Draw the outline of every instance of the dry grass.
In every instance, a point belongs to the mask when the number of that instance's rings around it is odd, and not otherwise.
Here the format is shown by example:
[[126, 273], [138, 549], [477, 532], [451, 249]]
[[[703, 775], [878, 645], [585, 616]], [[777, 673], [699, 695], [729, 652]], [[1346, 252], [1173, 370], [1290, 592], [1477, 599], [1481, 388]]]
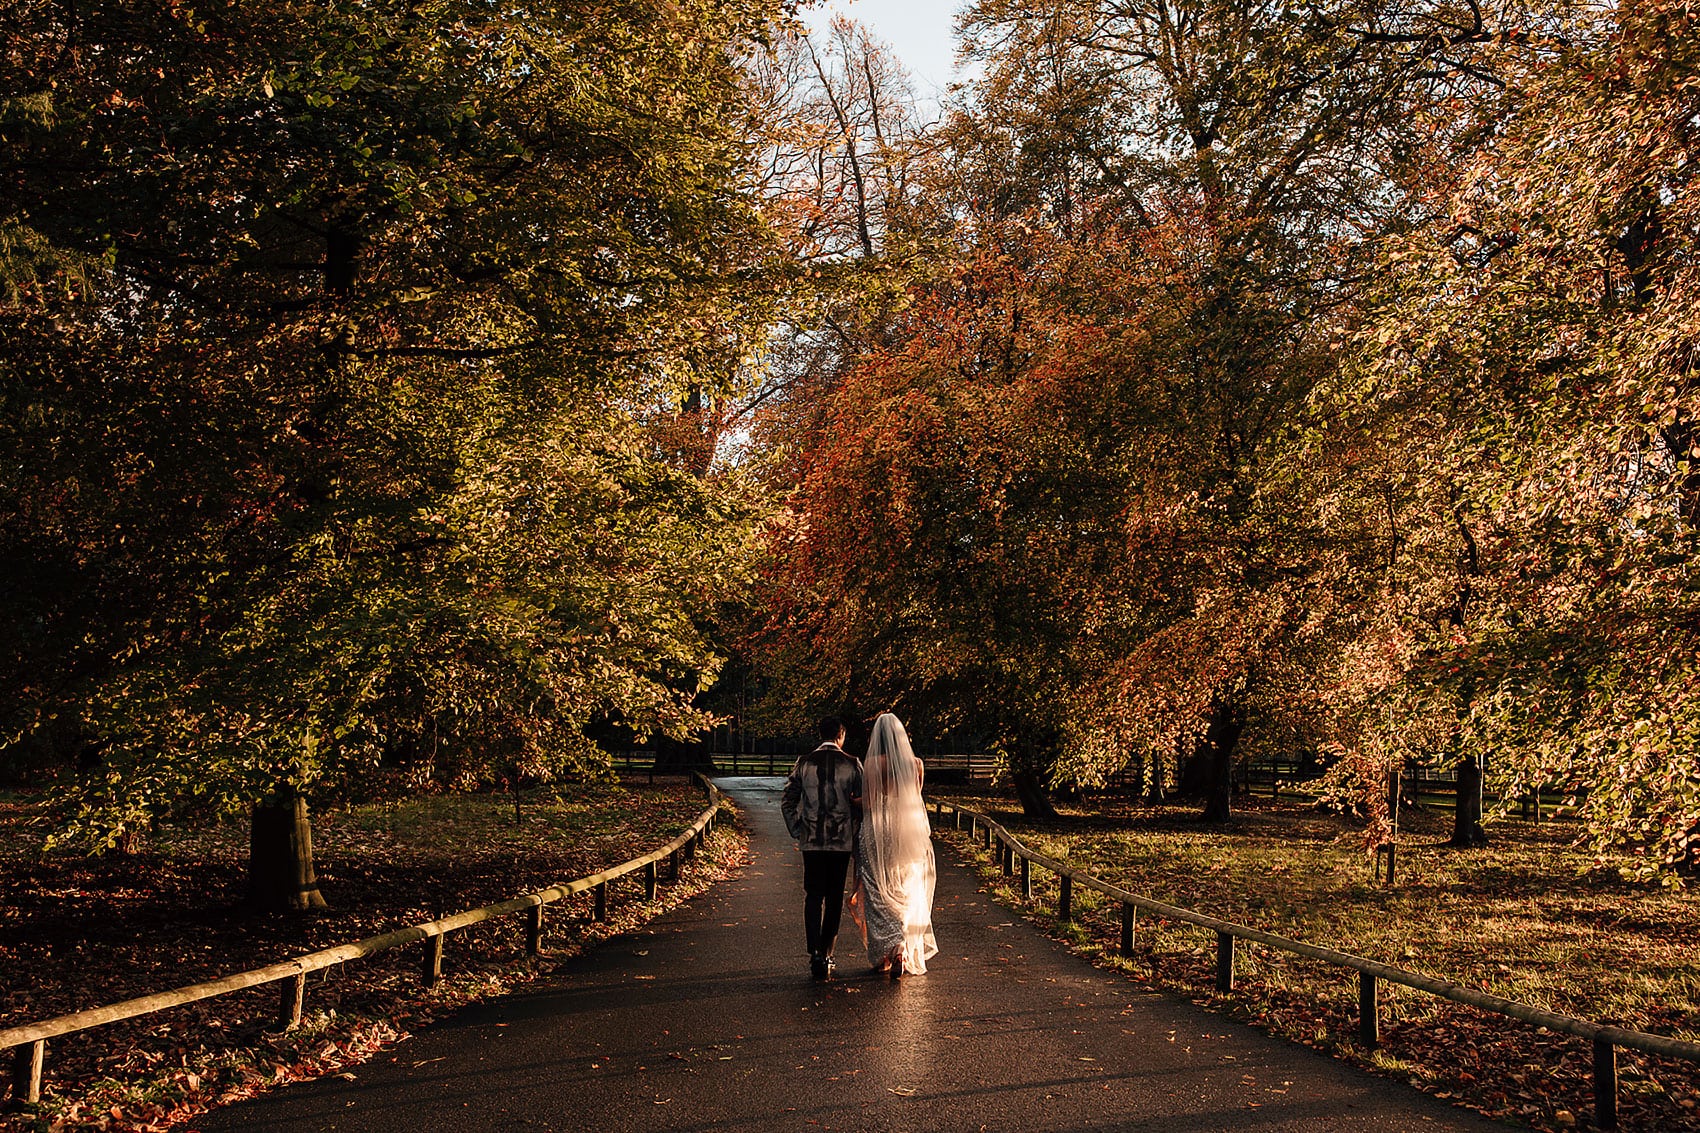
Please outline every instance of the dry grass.
[[[1307, 942], [1350, 952], [1566, 1014], [1700, 1041], [1700, 893], [1631, 884], [1569, 846], [1574, 830], [1563, 823], [1501, 819], [1488, 848], [1461, 852], [1442, 845], [1450, 815], [1406, 814], [1396, 889], [1377, 882], [1356, 826], [1296, 802], [1241, 810], [1228, 828], [1204, 826], [1186, 809], [1145, 807], [1115, 800], [1065, 809], [1058, 823], [1034, 826], [1007, 799], [961, 796], [962, 805], [990, 813], [1030, 846], [1146, 896]], [[1494, 1114], [1554, 1129], [1587, 1122], [1591, 1104], [1586, 1045], [1405, 989], [1384, 988], [1383, 1048], [1370, 1053], [1355, 1047], [1355, 975], [1271, 950], [1241, 944], [1238, 991], [1219, 1000], [1212, 990], [1214, 939], [1197, 928], [1142, 918], [1134, 956], [1113, 957], [1120, 911], [1090, 891], [1076, 891], [1076, 924], [1049, 926], [1084, 951], [1137, 977], [1186, 991], [1279, 1033], [1342, 1054]], [[1666, 1131], [1700, 1129], [1700, 1065], [1642, 1058], [1624, 1051], [1623, 1128]], [[1055, 909], [1055, 882], [1041, 870], [1035, 873], [1036, 906]]]
[[[242, 907], [247, 830], [238, 823], [163, 828], [139, 856], [96, 859], [40, 854], [41, 804], [25, 795], [0, 798], [0, 973], [0, 1026], [38, 1020], [71, 1010], [181, 985], [517, 895], [617, 864], [680, 833], [704, 808], [702, 792], [686, 780], [657, 785], [582, 784], [524, 800], [517, 822], [510, 797], [462, 795], [330, 810], [313, 815], [320, 879], [331, 909], [319, 915], [256, 915]], [[640, 878], [618, 883], [607, 923], [593, 922], [588, 897], [550, 907], [546, 958], [523, 957], [524, 917], [508, 917], [456, 934], [446, 945], [446, 979], [428, 991], [418, 986], [418, 949], [397, 949], [311, 978], [303, 1028], [281, 1035], [269, 1032], [277, 991], [256, 989], [89, 1031], [50, 1043], [47, 1092], [36, 1113], [0, 1118], [0, 1129], [166, 1129], [210, 1105], [355, 1063], [444, 1011], [534, 977], [608, 932], [626, 928], [698, 892], [742, 855], [742, 837], [723, 828], [678, 884], [665, 884], [653, 903], [642, 900]]]

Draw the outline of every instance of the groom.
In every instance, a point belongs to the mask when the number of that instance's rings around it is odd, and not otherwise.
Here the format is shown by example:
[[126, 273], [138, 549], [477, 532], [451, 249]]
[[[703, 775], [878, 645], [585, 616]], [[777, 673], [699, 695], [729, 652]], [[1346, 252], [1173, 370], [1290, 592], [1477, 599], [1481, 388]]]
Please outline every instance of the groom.
[[805, 898], [805, 924], [812, 976], [817, 980], [827, 980], [833, 968], [832, 951], [840, 923], [843, 895], [861, 813], [863, 784], [861, 763], [842, 749], [847, 732], [841, 718], [832, 715], [819, 722], [820, 746], [797, 761], [784, 786], [781, 807], [788, 831], [802, 851]]

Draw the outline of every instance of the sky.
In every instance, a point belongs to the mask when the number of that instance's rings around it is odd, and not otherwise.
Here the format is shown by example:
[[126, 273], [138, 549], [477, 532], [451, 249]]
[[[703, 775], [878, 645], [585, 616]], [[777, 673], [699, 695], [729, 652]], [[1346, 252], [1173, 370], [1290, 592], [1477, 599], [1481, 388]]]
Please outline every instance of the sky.
[[824, 27], [835, 14], [843, 14], [870, 28], [877, 37], [889, 43], [915, 79], [916, 94], [937, 99], [954, 76], [955, 39], [953, 33], [953, 18], [967, 0], [827, 0], [804, 12], [810, 27]]

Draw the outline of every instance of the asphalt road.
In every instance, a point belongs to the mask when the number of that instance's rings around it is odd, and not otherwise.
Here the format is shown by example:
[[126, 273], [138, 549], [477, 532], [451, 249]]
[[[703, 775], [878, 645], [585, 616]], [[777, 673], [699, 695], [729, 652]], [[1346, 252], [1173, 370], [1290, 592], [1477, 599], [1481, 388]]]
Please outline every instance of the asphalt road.
[[1373, 1077], [1090, 966], [985, 897], [969, 872], [941, 855], [935, 926], [941, 949], [928, 974], [895, 984], [866, 972], [849, 924], [840, 939], [841, 978], [820, 986], [808, 979], [801, 921], [800, 864], [778, 818], [779, 779], [722, 779], [751, 832], [753, 861], [740, 875], [632, 934], [612, 939], [547, 986], [464, 1010], [354, 1071], [357, 1077], [301, 1084], [210, 1114], [197, 1129], [411, 1133], [446, 1130], [764, 1131], [768, 1130], [973, 1131], [1120, 1129], [1185, 1133], [1218, 1131], [1485, 1131], [1506, 1129], [1397, 1083]]

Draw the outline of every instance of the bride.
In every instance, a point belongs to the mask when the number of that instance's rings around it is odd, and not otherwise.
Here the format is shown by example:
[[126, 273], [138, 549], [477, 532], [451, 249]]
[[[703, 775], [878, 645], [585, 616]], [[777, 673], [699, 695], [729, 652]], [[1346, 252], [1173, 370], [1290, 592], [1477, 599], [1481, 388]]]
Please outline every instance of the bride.
[[863, 764], [864, 790], [863, 817], [858, 836], [856, 888], [850, 901], [853, 914], [863, 929], [870, 962], [896, 979], [905, 974], [925, 973], [927, 959], [938, 951], [932, 927], [931, 910], [935, 885], [935, 863], [929, 827], [921, 797], [923, 765], [914, 755], [904, 726], [892, 713], [883, 713], [876, 719]]

